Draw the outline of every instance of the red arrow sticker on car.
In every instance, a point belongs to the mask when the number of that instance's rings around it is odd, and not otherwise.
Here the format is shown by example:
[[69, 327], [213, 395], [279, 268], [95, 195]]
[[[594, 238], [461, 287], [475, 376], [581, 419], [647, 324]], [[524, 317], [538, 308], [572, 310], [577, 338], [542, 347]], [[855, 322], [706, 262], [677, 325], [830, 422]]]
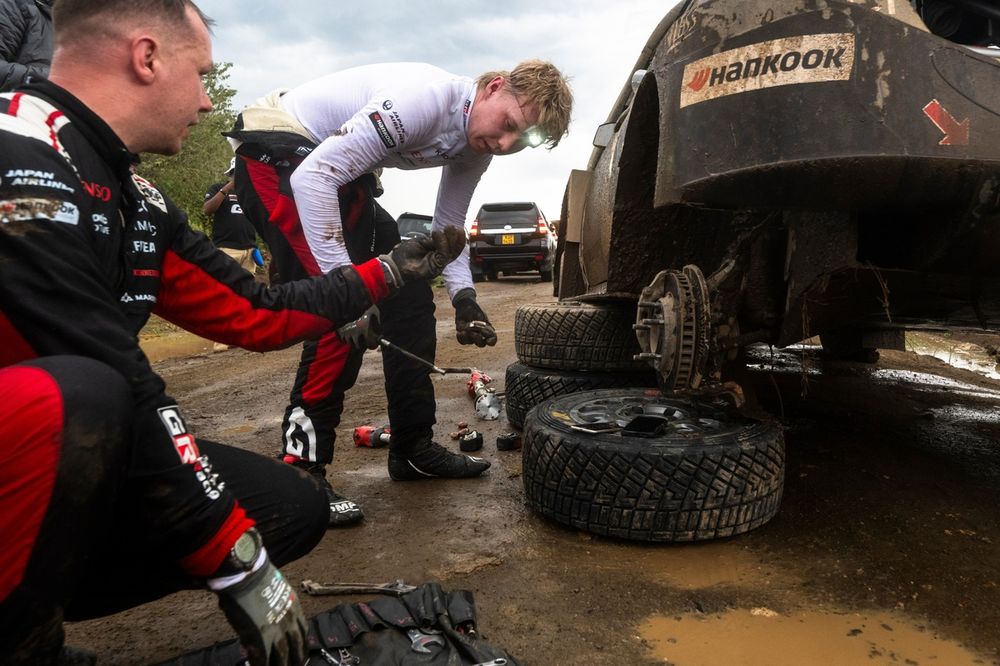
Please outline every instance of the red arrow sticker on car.
[[923, 112], [945, 135], [938, 145], [969, 145], [970, 121], [967, 117], [960, 122], [945, 109], [937, 99], [934, 99], [923, 108]]

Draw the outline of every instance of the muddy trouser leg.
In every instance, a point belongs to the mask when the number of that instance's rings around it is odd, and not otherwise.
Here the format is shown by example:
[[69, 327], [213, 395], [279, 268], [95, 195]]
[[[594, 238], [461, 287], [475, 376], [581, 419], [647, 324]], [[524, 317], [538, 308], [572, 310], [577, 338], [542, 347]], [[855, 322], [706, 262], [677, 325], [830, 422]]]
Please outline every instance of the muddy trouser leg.
[[64, 610], [71, 600], [70, 583], [78, 579], [112, 529], [115, 499], [124, 482], [133, 398], [126, 382], [114, 369], [92, 359], [58, 355], [0, 369], [0, 609], [0, 664], [54, 664], [62, 647]]
[[[383, 349], [383, 363], [390, 424], [392, 431], [392, 450], [405, 453], [413, 444], [432, 437], [436, 406], [433, 383], [426, 367], [392, 349]], [[435, 310], [432, 289], [426, 281], [406, 284], [398, 293], [380, 305], [384, 335], [390, 341], [420, 357], [433, 362], [436, 350]]]
[[[329, 333], [319, 340], [305, 343], [290, 398], [282, 423], [284, 452], [309, 461], [326, 465], [332, 462], [337, 427], [340, 423], [346, 391], [356, 383], [363, 359], [363, 352], [339, 340], [335, 333]], [[381, 228], [375, 225], [373, 213], [375, 209], [370, 182], [364, 177], [341, 189], [340, 199], [345, 243], [352, 261], [358, 264], [374, 257], [382, 234], [387, 233], [394, 234], [396, 241], [389, 244], [390, 249], [399, 238], [394, 219], [386, 213], [391, 230]]]
[[343, 409], [345, 393], [357, 380], [364, 353], [339, 340], [335, 333], [329, 333], [318, 340], [304, 342], [296, 376], [282, 423], [283, 452], [311, 462], [327, 465], [332, 462], [337, 429]]
[[[343, 391], [352, 384], [360, 367], [361, 353], [354, 354], [331, 333], [318, 340], [304, 342], [296, 376], [281, 426], [282, 447], [281, 455], [286, 454], [327, 465], [332, 461], [337, 427], [343, 406]], [[273, 285], [316, 275], [320, 273], [303, 234], [289, 180], [295, 165], [279, 168], [243, 157], [237, 160], [234, 180], [237, 197], [245, 214], [269, 247], [272, 256], [270, 277]], [[338, 381], [342, 372], [345, 381]]]
[[[426, 367], [392, 349], [383, 349], [383, 363], [390, 424], [392, 431], [392, 447], [394, 451], [405, 452], [415, 443], [432, 437], [436, 406], [433, 384]], [[396, 294], [379, 305], [384, 335], [388, 340], [430, 362], [434, 361], [436, 350], [436, 335], [435, 308], [432, 289], [426, 280], [407, 284]], [[375, 203], [375, 236], [378, 253], [387, 253], [399, 240], [398, 227], [392, 217]]]
[[[252, 452], [199, 438], [197, 444], [200, 452], [208, 457], [213, 467], [240, 505], [255, 522], [271, 560], [279, 567], [310, 552], [324, 535], [328, 526], [329, 511], [325, 493], [317, 478], [295, 467]], [[119, 504], [117, 528], [92, 560], [92, 565], [73, 590], [73, 601], [65, 610], [66, 619], [76, 621], [101, 617], [146, 603], [180, 590], [204, 588], [204, 582], [183, 572], [176, 563], [150, 552], [145, 532], [148, 521], [128, 508], [139, 504], [122, 500]]]

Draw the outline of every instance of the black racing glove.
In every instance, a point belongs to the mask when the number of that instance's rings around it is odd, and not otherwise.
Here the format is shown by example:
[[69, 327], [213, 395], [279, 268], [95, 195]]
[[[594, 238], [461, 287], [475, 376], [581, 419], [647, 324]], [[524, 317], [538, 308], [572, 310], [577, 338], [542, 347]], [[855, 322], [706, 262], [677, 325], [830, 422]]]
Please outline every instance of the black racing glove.
[[379, 339], [381, 338], [380, 311], [377, 305], [373, 305], [359, 318], [335, 330], [340, 340], [349, 344], [359, 350], [374, 349], [379, 347]]
[[281, 573], [270, 561], [262, 547], [261, 552], [262, 564], [243, 579], [227, 586], [224, 577], [211, 580], [210, 585], [219, 597], [219, 605], [231, 625], [236, 631], [252, 666], [301, 666], [308, 657], [306, 642], [308, 627], [295, 591]]
[[397, 289], [407, 283], [420, 280], [427, 280], [440, 275], [446, 265], [456, 258], [462, 251], [465, 245], [465, 235], [463, 230], [456, 227], [447, 227], [442, 231], [433, 231], [430, 237], [424, 236], [399, 242], [388, 254], [378, 256], [387, 272], [386, 277]]
[[460, 344], [474, 344], [479, 347], [494, 346], [497, 342], [496, 332], [485, 313], [478, 304], [476, 300], [476, 291], [472, 288], [463, 288], [453, 297], [453, 304], [455, 308], [457, 339]]

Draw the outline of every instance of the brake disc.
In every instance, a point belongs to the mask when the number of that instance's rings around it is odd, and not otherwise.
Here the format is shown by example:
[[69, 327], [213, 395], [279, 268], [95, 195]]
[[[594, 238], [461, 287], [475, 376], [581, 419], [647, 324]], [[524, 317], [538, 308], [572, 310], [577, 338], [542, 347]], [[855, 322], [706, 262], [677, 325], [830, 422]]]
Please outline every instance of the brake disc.
[[670, 270], [660, 272], [641, 293], [634, 327], [641, 351], [637, 358], [648, 360], [659, 376], [662, 390], [668, 391], [696, 388], [701, 384], [709, 354], [709, 343], [711, 312], [708, 287], [700, 268], [689, 264], [680, 271]]

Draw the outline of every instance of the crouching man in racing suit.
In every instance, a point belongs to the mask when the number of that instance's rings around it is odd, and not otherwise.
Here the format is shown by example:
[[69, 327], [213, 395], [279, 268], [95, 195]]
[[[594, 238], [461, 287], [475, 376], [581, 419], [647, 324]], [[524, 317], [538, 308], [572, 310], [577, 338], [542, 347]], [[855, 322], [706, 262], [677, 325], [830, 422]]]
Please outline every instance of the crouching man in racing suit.
[[[381, 168], [418, 169], [440, 167], [442, 171], [432, 229], [463, 229], [471, 196], [494, 155], [513, 154], [530, 145], [557, 145], [568, 126], [573, 98], [564, 77], [551, 63], [529, 59], [508, 72], [487, 72], [474, 81], [419, 62], [368, 65], [331, 74], [287, 91], [278, 90], [243, 110], [230, 137], [238, 156], [235, 183], [240, 205], [270, 247], [278, 281], [295, 279], [365, 262], [400, 240], [395, 220], [374, 201], [376, 182], [371, 172]], [[331, 527], [361, 521], [360, 508], [336, 494], [326, 479], [345, 393], [356, 381], [364, 352], [330, 334], [305, 344], [282, 427], [285, 461], [309, 470], [324, 481], [331, 504]], [[432, 440], [435, 411], [434, 387], [425, 367], [395, 350], [382, 351], [391, 433], [388, 474], [394, 480], [476, 477], [490, 466], [486, 460], [452, 453]], [[411, 283], [379, 307], [385, 338], [428, 361], [434, 360], [436, 338], [433, 296], [429, 285]], [[496, 335], [473, 290], [467, 251], [443, 271], [455, 312], [457, 339], [461, 344], [496, 345]]]
[[312, 476], [269, 458], [194, 437], [137, 344], [137, 334], [152, 311], [200, 335], [257, 350], [277, 348], [325, 334], [409, 283], [434, 277], [465, 245], [460, 235], [399, 244], [383, 256], [306, 280], [266, 289], [188, 225], [173, 203], [132, 171], [138, 151], [176, 153], [187, 130], [210, 105], [200, 78], [212, 68], [209, 21], [190, 0], [61, 0], [55, 5], [56, 49], [50, 77], [0, 97], [0, 664], [59, 664], [64, 655], [62, 622], [107, 615], [185, 588], [210, 587], [255, 665], [301, 664], [305, 657], [305, 624], [297, 597], [276, 567], [307, 553], [325, 533], [329, 511], [323, 488]]

